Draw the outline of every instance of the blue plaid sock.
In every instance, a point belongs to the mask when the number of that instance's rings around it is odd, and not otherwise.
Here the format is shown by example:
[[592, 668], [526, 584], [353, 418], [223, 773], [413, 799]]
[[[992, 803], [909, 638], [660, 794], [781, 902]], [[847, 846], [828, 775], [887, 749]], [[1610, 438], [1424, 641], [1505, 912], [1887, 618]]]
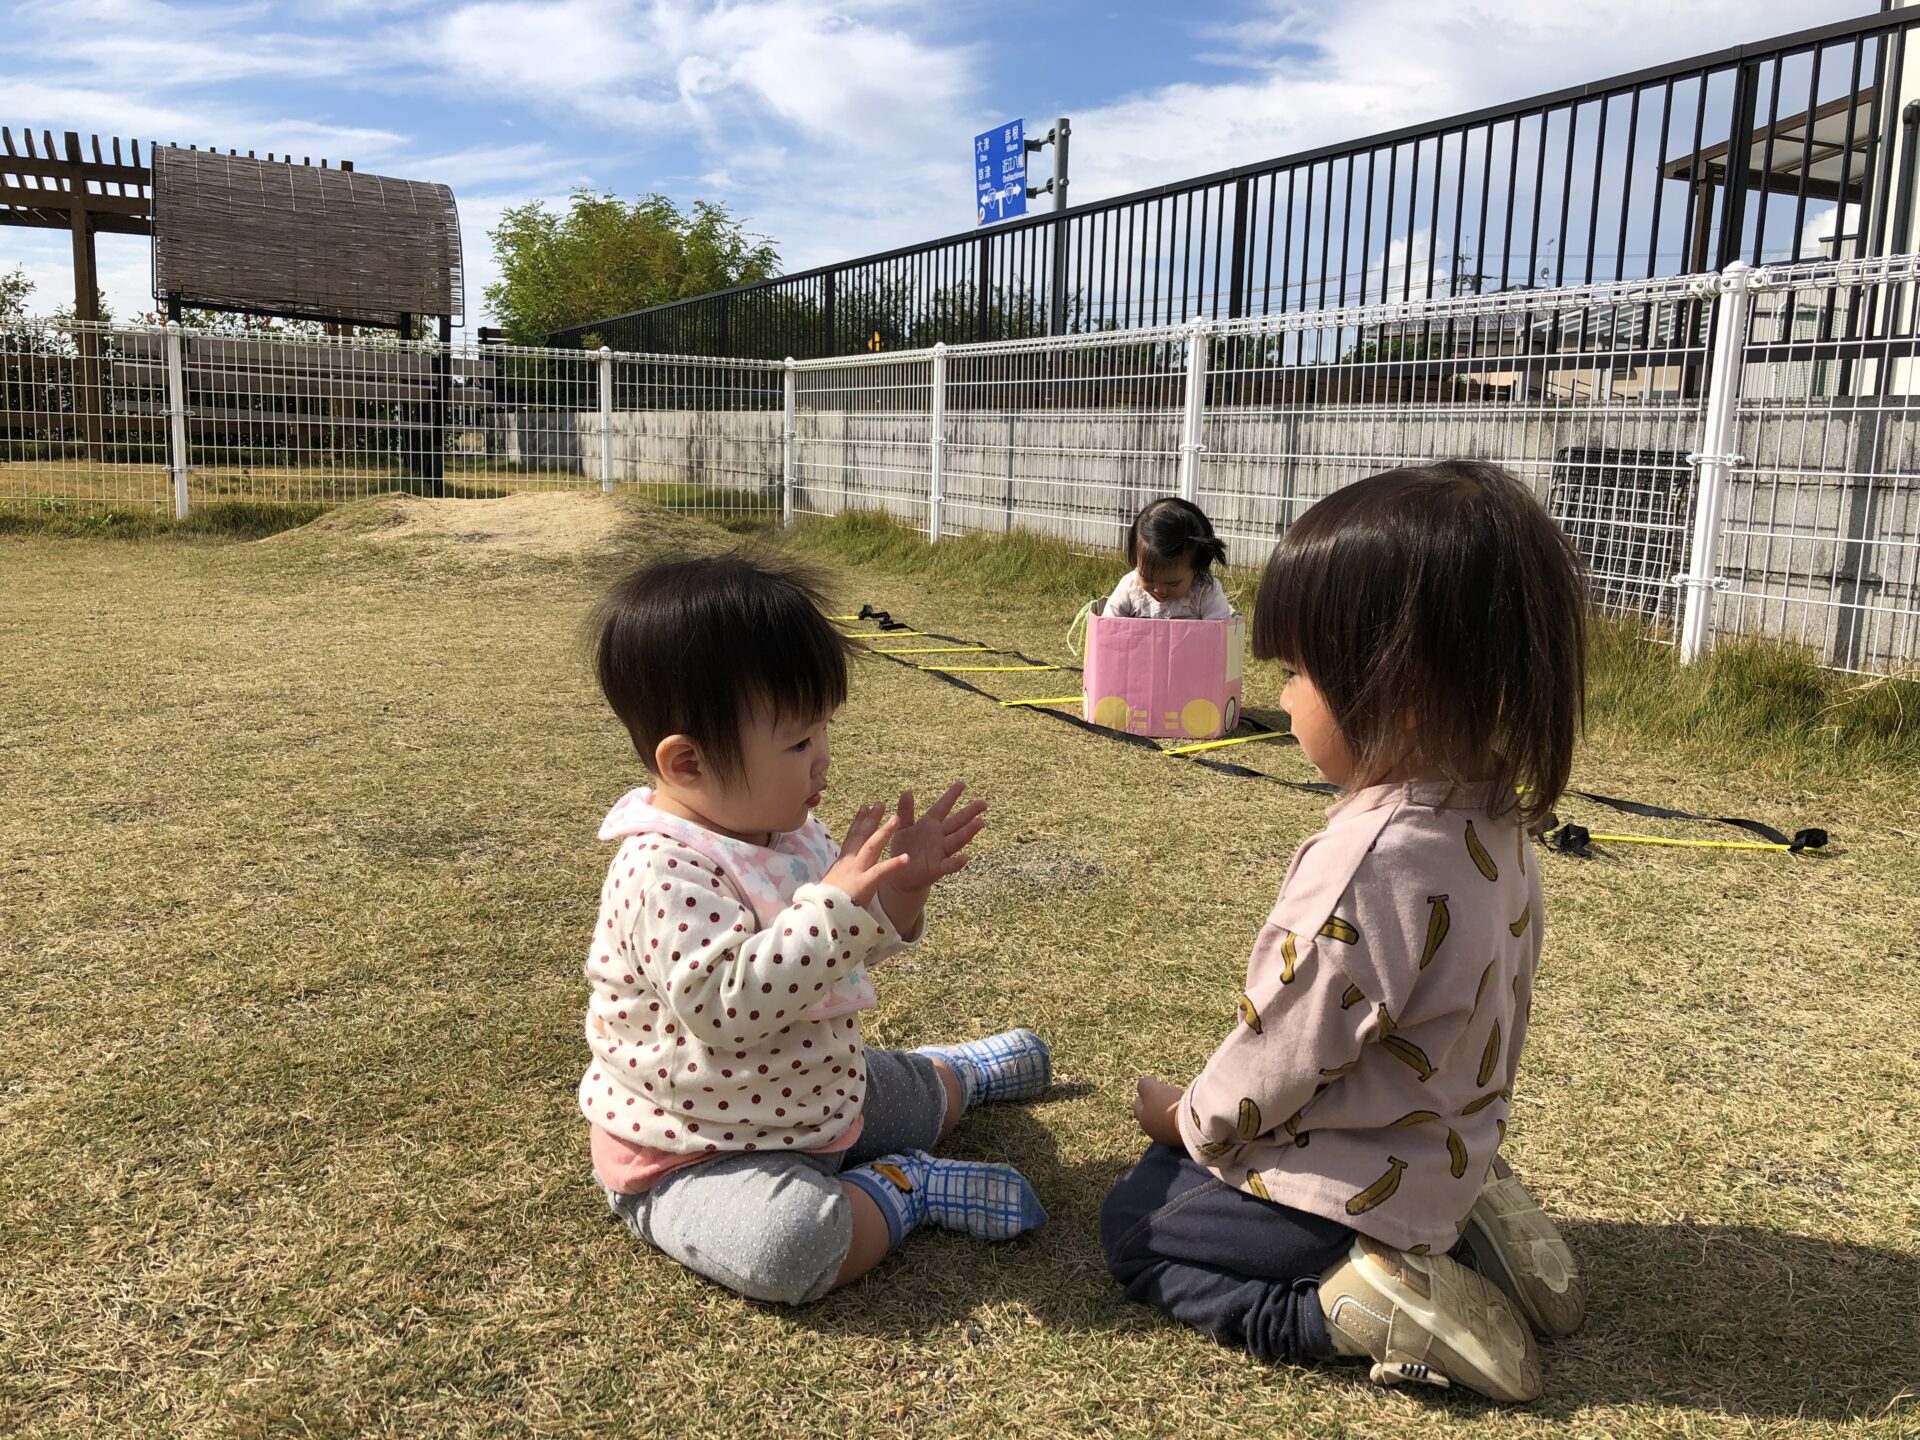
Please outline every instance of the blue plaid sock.
[[1051, 1082], [1050, 1053], [1044, 1039], [1023, 1027], [960, 1045], [925, 1047], [912, 1052], [945, 1061], [962, 1081], [964, 1106], [970, 1109], [976, 1103], [1027, 1098], [1044, 1092]]
[[924, 1223], [990, 1240], [1005, 1240], [1045, 1224], [1047, 1214], [1024, 1177], [1013, 1166], [938, 1158], [917, 1150], [900, 1152], [841, 1173], [840, 1178], [861, 1188], [876, 1202], [889, 1226], [889, 1248], [896, 1248], [910, 1231]]

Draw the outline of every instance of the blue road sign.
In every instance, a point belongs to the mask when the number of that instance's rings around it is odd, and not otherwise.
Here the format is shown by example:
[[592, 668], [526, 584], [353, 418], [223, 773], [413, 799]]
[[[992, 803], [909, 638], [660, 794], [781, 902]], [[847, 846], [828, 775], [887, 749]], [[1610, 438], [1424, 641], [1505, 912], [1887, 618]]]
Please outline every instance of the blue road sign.
[[1026, 214], [1026, 149], [1023, 120], [1016, 119], [976, 137], [974, 154], [976, 183], [976, 225], [983, 225]]

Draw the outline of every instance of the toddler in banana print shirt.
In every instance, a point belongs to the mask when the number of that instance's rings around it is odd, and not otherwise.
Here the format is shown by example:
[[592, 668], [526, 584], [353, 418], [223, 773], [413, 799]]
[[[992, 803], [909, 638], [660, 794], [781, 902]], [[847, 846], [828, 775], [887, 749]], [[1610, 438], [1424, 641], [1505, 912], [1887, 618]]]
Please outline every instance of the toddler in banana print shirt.
[[1385, 472], [1336, 492], [1305, 513], [1277, 548], [1263, 576], [1253, 624], [1255, 653], [1291, 670], [1281, 700], [1306, 757], [1346, 794], [1296, 854], [1251, 957], [1234, 1027], [1188, 1086], [1141, 1077], [1134, 1110], [1153, 1145], [1106, 1198], [1100, 1228], [1110, 1268], [1130, 1296], [1268, 1361], [1367, 1357], [1374, 1381], [1458, 1384], [1510, 1402], [1538, 1394], [1539, 1364], [1529, 1328], [1568, 1334], [1582, 1316], [1585, 1290], [1563, 1241], [1497, 1153], [1504, 1138], [1541, 946], [1543, 893], [1525, 833], [1565, 788], [1582, 705], [1585, 590], [1578, 556], [1521, 483], [1493, 466], [1457, 461]]

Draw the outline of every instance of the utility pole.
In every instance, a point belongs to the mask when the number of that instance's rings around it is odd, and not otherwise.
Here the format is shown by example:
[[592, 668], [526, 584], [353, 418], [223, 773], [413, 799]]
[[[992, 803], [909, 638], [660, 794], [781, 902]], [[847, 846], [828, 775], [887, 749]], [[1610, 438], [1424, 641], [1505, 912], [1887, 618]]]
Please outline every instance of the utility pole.
[[1028, 187], [1026, 193], [1029, 200], [1048, 193], [1053, 196], [1052, 210], [1057, 213], [1065, 209], [1068, 184], [1068, 154], [1070, 134], [1070, 120], [1066, 117], [1058, 117], [1054, 127], [1043, 137], [1025, 139], [1025, 150], [1030, 153], [1038, 152], [1050, 143], [1055, 146], [1052, 175], [1045, 185]]

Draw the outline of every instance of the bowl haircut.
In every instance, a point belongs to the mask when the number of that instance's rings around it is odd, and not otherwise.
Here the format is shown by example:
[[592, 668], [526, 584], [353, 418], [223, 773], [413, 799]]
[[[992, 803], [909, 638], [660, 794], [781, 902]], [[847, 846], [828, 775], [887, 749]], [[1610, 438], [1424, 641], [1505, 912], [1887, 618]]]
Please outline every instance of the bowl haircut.
[[1530, 827], [1544, 818], [1565, 788], [1584, 711], [1585, 620], [1588, 602], [1584, 565], [1567, 537], [1520, 481], [1498, 466], [1465, 459], [1384, 471], [1333, 492], [1304, 513], [1276, 547], [1261, 578], [1252, 630], [1253, 652], [1305, 674], [1323, 696], [1364, 777], [1388, 773], [1415, 737], [1421, 756], [1458, 784], [1492, 782], [1497, 810], [1522, 786], [1517, 802]]
[[1216, 535], [1209, 519], [1195, 504], [1177, 497], [1162, 497], [1149, 502], [1135, 517], [1124, 544], [1125, 557], [1130, 567], [1139, 570], [1143, 560], [1187, 561], [1196, 577], [1209, 575], [1214, 564], [1225, 564], [1226, 546]]
[[596, 608], [591, 624], [594, 666], [603, 695], [630, 735], [640, 759], [651, 771], [657, 746], [666, 736], [685, 734], [699, 747], [703, 760], [722, 781], [732, 778], [742, 766], [741, 729], [758, 713], [779, 721], [832, 714], [847, 698], [849, 641], [823, 617], [820, 579], [807, 569], [772, 557], [735, 552], [721, 555], [656, 561], [635, 569], [614, 585]]

